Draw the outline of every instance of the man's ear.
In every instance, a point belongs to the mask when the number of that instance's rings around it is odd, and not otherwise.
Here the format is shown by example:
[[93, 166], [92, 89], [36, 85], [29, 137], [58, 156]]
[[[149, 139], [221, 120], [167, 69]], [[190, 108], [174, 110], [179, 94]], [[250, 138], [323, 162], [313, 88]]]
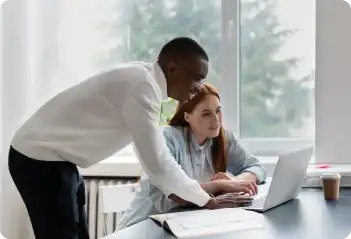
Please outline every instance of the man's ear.
[[176, 63], [173, 61], [171, 61], [167, 63], [167, 71], [170, 76], [173, 77], [175, 69], [176, 69]]

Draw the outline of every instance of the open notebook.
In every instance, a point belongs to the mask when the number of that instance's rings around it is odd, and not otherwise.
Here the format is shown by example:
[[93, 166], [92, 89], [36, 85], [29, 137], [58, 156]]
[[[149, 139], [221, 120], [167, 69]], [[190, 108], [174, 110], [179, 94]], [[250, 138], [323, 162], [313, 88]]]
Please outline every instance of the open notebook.
[[188, 211], [184, 212], [170, 213], [154, 215], [148, 216], [152, 219], [159, 223], [165, 228], [175, 235], [178, 238], [187, 238], [189, 237], [209, 235], [226, 232], [243, 230], [260, 229], [264, 228], [262, 215], [254, 212], [238, 208], [224, 208], [226, 209], [211, 210], [203, 209], [205, 210]]

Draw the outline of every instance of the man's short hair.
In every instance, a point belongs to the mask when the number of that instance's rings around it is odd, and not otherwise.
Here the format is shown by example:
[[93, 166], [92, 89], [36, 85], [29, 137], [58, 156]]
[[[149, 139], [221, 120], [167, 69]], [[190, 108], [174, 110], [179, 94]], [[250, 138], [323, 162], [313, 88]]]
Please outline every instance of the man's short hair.
[[201, 46], [201, 45], [194, 40], [188, 37], [178, 37], [173, 39], [164, 45], [161, 50], [159, 54], [159, 59], [169, 59], [175, 57], [185, 57], [194, 56], [199, 57], [209, 62], [209, 58], [206, 52]]

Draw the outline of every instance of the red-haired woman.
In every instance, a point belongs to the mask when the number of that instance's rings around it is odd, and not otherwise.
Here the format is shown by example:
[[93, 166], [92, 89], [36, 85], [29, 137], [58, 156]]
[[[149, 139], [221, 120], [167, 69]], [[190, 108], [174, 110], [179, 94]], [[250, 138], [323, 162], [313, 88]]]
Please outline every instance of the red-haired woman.
[[[258, 160], [245, 151], [235, 138], [233, 132], [226, 130], [222, 124], [222, 109], [219, 95], [216, 89], [208, 84], [204, 84], [200, 91], [191, 99], [185, 103], [179, 106], [175, 114], [168, 124], [164, 129], [164, 135], [170, 152], [178, 163], [189, 176], [199, 182], [204, 190], [212, 194], [219, 194], [227, 184], [237, 184], [237, 192], [247, 193], [251, 195], [257, 193], [257, 184], [262, 183], [266, 177], [266, 172]], [[150, 180], [143, 174], [140, 184], [140, 190], [132, 204], [132, 208], [125, 212], [120, 224], [119, 228], [123, 228], [129, 226], [145, 219], [151, 214], [164, 213], [179, 205], [179, 199], [174, 195], [168, 197], [161, 192], [156, 186], [152, 185]]]

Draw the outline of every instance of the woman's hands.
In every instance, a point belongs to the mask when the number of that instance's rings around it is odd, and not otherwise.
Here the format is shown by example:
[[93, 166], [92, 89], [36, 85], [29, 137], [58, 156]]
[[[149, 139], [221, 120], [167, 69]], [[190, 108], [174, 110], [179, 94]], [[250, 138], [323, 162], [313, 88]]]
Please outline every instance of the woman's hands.
[[[217, 189], [222, 190], [223, 193], [242, 192], [247, 193], [251, 195], [254, 195], [258, 193], [258, 188], [256, 182], [253, 180], [249, 180], [237, 178], [230, 174], [229, 173], [219, 172], [213, 177], [212, 177], [211, 181], [217, 181], [215, 182]], [[228, 181], [230, 182], [225, 182]]]
[[250, 195], [251, 196], [257, 194], [258, 188], [255, 182], [248, 180], [239, 180], [235, 179], [229, 180], [224, 179], [220, 179], [218, 180], [212, 181], [216, 189], [216, 193], [214, 194], [234, 193], [246, 193]]

